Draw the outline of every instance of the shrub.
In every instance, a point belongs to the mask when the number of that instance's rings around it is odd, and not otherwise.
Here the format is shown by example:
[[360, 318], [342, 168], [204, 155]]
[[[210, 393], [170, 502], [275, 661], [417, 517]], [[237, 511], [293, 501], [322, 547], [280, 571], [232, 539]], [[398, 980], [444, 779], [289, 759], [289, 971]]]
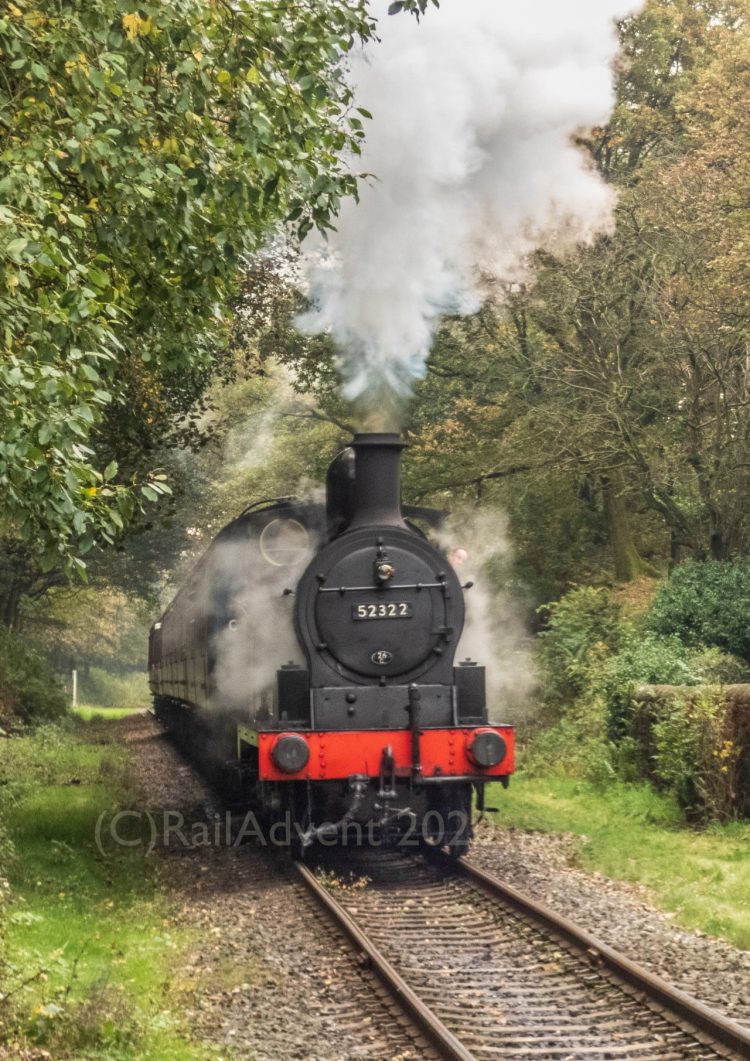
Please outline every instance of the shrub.
[[641, 632], [635, 628], [629, 628], [622, 634], [620, 651], [602, 663], [598, 676], [598, 684], [607, 705], [607, 731], [611, 740], [618, 741], [626, 734], [631, 706], [631, 695], [634, 685], [647, 683], [672, 684], [694, 686], [705, 680], [705, 672], [696, 664], [688, 648], [677, 637], [658, 637], [649, 632]]
[[750, 663], [738, 657], [726, 653], [715, 647], [711, 647], [704, 650], [697, 650], [690, 658], [690, 664], [692, 668], [701, 673], [703, 683], [710, 685], [741, 684], [750, 683]]
[[622, 633], [617, 609], [606, 590], [592, 587], [576, 587], [560, 599], [539, 610], [549, 610], [549, 620], [546, 628], [540, 635], [540, 659], [545, 678], [545, 697], [551, 703], [559, 705], [569, 704], [587, 690], [591, 683], [592, 671], [601, 660], [617, 649]]
[[[63, 991], [56, 1000], [37, 1007], [28, 1019], [27, 1032], [29, 1040], [36, 1045], [54, 1048], [58, 1056], [90, 1057], [94, 1056], [114, 1058], [132, 1055], [132, 1047], [139, 1034], [138, 1025], [124, 991], [110, 986], [102, 980], [91, 985], [86, 999], [78, 1002], [70, 1002], [67, 992]], [[74, 967], [69, 975], [75, 979], [76, 972]], [[40, 1056], [51, 1056], [45, 1050]]]
[[50, 667], [41, 655], [32, 649], [22, 637], [0, 627], [0, 714], [16, 715], [25, 721], [49, 720], [61, 717], [67, 712], [67, 699], [63, 689], [56, 679]]
[[650, 715], [653, 752], [653, 769], [655, 780], [671, 789], [689, 820], [727, 820], [746, 809], [747, 797], [738, 781], [738, 773], [743, 752], [747, 753], [747, 733], [741, 734], [737, 724], [739, 718], [717, 690], [703, 689], [695, 695], [670, 697], [641, 709]]
[[551, 773], [584, 779], [600, 785], [614, 778], [613, 749], [606, 739], [605, 713], [602, 699], [594, 696], [581, 698], [573, 703], [562, 717], [553, 725], [538, 732], [529, 745], [521, 749], [521, 757], [524, 773], [533, 776], [545, 776]]
[[688, 645], [714, 646], [750, 663], [750, 557], [733, 562], [717, 561], [687, 562], [677, 567], [654, 599], [649, 610], [647, 621], [651, 630], [658, 634], [675, 635]]

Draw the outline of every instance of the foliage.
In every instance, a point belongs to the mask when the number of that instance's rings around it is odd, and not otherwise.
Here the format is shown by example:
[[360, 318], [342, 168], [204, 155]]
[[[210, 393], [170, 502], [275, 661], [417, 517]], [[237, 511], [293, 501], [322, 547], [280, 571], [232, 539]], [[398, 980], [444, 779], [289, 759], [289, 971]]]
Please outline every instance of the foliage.
[[128, 672], [145, 666], [148, 632], [154, 614], [142, 600], [110, 587], [100, 578], [87, 585], [54, 588], [38, 602], [27, 603], [22, 612], [23, 629], [59, 672], [68, 673], [74, 667], [85, 674], [87, 666], [96, 666], [115, 673]]
[[150, 706], [150, 696], [146, 671], [134, 671], [123, 674], [113, 674], [98, 667], [91, 667], [88, 673], [79, 677], [79, 700], [83, 703], [102, 707], [140, 709]]
[[748, 620], [748, 603], [750, 599], [750, 557], [732, 562], [691, 562], [678, 565], [650, 606], [648, 618], [649, 626], [657, 633], [672, 632], [687, 644], [715, 646], [750, 663], [750, 624]]
[[750, 683], [750, 666], [748, 662], [714, 647], [703, 649], [691, 649], [690, 664], [691, 668], [701, 675], [701, 683], [708, 685], [744, 684]]
[[547, 778], [562, 775], [581, 779], [600, 787], [607, 787], [617, 779], [616, 749], [606, 738], [606, 709], [602, 698], [587, 696], [572, 702], [554, 723], [537, 730], [527, 747], [523, 749], [521, 761], [523, 773], [533, 777]]
[[738, 791], [737, 768], [741, 749], [731, 738], [731, 723], [728, 705], [719, 692], [706, 689], [694, 697], [666, 699], [651, 709], [653, 720], [650, 728], [654, 749], [654, 772], [656, 779], [671, 789], [689, 820], [727, 820], [734, 816], [741, 803], [748, 802], [747, 794]]
[[439, 0], [395, 0], [389, 6], [388, 11], [389, 15], [394, 15], [406, 10], [418, 18], [425, 13], [429, 4], [439, 7]]
[[551, 703], [565, 705], [579, 696], [589, 687], [591, 670], [601, 659], [615, 651], [621, 634], [617, 611], [608, 592], [601, 588], [583, 586], [575, 588], [558, 600], [545, 606], [549, 614], [547, 625], [540, 635], [540, 656], [545, 675], [546, 695]]
[[15, 715], [25, 721], [33, 722], [62, 717], [67, 709], [67, 699], [62, 688], [58, 683], [49, 665], [38, 652], [28, 646], [25, 640], [0, 628], [0, 717], [6, 714]]
[[607, 128], [595, 131], [590, 144], [597, 165], [608, 178], [623, 183], [638, 182], [642, 177], [644, 164], [654, 158], [668, 158], [685, 149], [685, 129], [680, 111], [680, 98], [690, 91], [715, 52], [716, 42], [726, 27], [736, 27], [746, 9], [745, 0], [647, 0], [639, 14], [621, 22], [621, 44], [625, 60], [620, 66], [617, 105]]
[[623, 632], [619, 652], [604, 662], [596, 678], [597, 686], [607, 706], [607, 726], [610, 739], [618, 742], [626, 733], [631, 704], [631, 693], [634, 685], [653, 683], [693, 686], [705, 681], [707, 673], [676, 636], [657, 636], [636, 628], [629, 628]]
[[112, 541], [139, 503], [156, 499], [166, 486], [155, 476], [135, 490], [130, 482], [117, 482], [117, 463], [98, 464], [92, 445], [98, 427], [126, 389], [122, 367], [139, 363], [177, 375], [208, 365], [228, 333], [222, 305], [232, 291], [238, 263], [285, 216], [301, 230], [329, 227], [341, 196], [354, 192], [355, 180], [340, 159], [356, 150], [364, 129], [342, 77], [342, 58], [355, 41], [374, 31], [363, 0], [334, 0], [324, 5], [243, 0], [234, 6], [189, 0], [135, 7], [127, 0], [92, 0], [84, 6], [40, 0], [20, 0], [5, 7], [0, 18], [0, 160], [0, 302], [4, 323], [0, 361], [0, 477], [4, 485], [3, 525], [41, 553], [45, 567], [75, 566], [96, 540]]
[[116, 708], [104, 707], [93, 705], [86, 705], [73, 708], [71, 712], [73, 716], [85, 722], [91, 722], [114, 721], [132, 716], [135, 712], [133, 708]]
[[[643, 760], [643, 751], [631, 739], [633, 728], [633, 687], [648, 683], [697, 686], [713, 679], [717, 672], [725, 672], [737, 662], [718, 653], [702, 652], [697, 654], [675, 637], [661, 637], [614, 617], [606, 593], [600, 590], [584, 596], [577, 590], [563, 598], [553, 620], [556, 625], [543, 634], [542, 657], [546, 674], [544, 698], [554, 724], [533, 738], [528, 765], [535, 774], [561, 770], [599, 784], [609, 784], [618, 778], [631, 779], [652, 776], [650, 762]], [[564, 672], [562, 681], [557, 674], [558, 668]]]
[[[586, 587], [574, 589], [551, 606], [549, 625], [540, 638], [540, 652], [545, 675], [544, 690], [549, 726], [534, 737], [526, 757], [526, 767], [534, 777], [562, 772], [605, 787], [619, 780], [648, 780], [673, 791], [681, 809], [689, 820], [724, 819], [749, 805], [742, 763], [747, 739], [736, 712], [707, 690], [711, 682], [746, 678], [749, 669], [741, 659], [701, 645], [687, 644], [673, 633], [662, 633], [620, 619], [608, 591]], [[644, 684], [676, 685], [685, 688], [700, 687], [693, 696], [666, 700], [657, 706], [640, 704], [634, 700], [634, 687]]]
[[[7, 969], [5, 943], [7, 936], [7, 921], [9, 913], [10, 886], [6, 876], [7, 869], [15, 855], [15, 850], [6, 827], [2, 812], [3, 797], [0, 791], [0, 948], [0, 984], [7, 978]], [[2, 775], [0, 775], [0, 786], [3, 781]], [[2, 1024], [0, 1020], [0, 1029]]]

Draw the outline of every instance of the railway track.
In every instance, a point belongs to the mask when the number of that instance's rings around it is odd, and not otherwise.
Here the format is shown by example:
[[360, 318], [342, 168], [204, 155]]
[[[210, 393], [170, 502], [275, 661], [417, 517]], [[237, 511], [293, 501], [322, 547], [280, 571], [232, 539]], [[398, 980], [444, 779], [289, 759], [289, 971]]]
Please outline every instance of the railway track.
[[458, 1061], [611, 1061], [714, 1061], [718, 1058], [750, 1058], [750, 1031], [661, 980], [560, 916], [466, 861], [454, 862], [437, 851], [428, 858], [360, 849], [342, 854], [331, 853], [313, 869], [298, 862], [295, 869], [311, 894], [339, 927], [440, 1056]]

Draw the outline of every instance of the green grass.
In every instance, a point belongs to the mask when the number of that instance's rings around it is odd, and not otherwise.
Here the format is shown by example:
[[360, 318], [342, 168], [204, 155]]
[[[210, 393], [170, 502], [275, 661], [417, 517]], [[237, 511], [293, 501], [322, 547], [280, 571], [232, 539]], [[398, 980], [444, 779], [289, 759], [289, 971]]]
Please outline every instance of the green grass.
[[725, 939], [742, 948], [750, 949], [750, 917], [747, 910], [750, 893], [750, 822], [740, 822], [712, 826], [700, 832], [681, 826], [678, 808], [670, 798], [658, 794], [645, 784], [614, 784], [604, 789], [574, 779], [556, 776], [530, 777], [517, 774], [506, 792], [493, 785], [487, 801], [500, 809], [496, 819], [508, 826], [545, 832], [572, 833], [582, 838], [577, 863], [585, 870], [599, 871], [610, 878], [647, 885], [655, 905], [672, 914], [679, 925]]
[[129, 707], [117, 708], [105, 707], [86, 704], [88, 705], [81, 705], [71, 708], [71, 712], [74, 716], [86, 721], [98, 720], [102, 719], [107, 720], [116, 720], [134, 715], [140, 712], [142, 708], [135, 708]]
[[69, 723], [66, 727], [46, 727], [27, 737], [0, 743], [0, 815], [16, 850], [3, 872], [11, 883], [11, 898], [6, 910], [5, 965], [0, 952], [0, 992], [9, 996], [0, 1010], [0, 1041], [45, 1047], [55, 1058], [158, 1059], [194, 1059], [212, 1056], [205, 1046], [197, 1047], [187, 1041], [179, 1019], [179, 965], [192, 940], [189, 932], [173, 928], [169, 903], [156, 865], [137, 848], [122, 849], [104, 858], [94, 844], [98, 816], [135, 803], [124, 752], [114, 745], [86, 744], [86, 727]]

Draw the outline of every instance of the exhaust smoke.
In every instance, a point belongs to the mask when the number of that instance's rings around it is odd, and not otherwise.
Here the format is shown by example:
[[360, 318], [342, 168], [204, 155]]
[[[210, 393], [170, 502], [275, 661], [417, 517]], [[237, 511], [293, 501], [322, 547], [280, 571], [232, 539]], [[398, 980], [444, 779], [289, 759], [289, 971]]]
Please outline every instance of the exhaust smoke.
[[310, 333], [330, 332], [337, 347], [346, 397], [370, 408], [364, 415], [371, 428], [387, 426], [388, 395], [404, 398], [424, 372], [435, 328], [444, 314], [476, 312], [483, 300], [483, 277], [512, 282], [522, 277], [527, 256], [537, 248], [559, 249], [590, 238], [611, 225], [613, 195], [574, 141], [575, 134], [606, 121], [613, 105], [613, 64], [617, 50], [616, 19], [637, 10], [643, 0], [527, 0], [523, 4], [489, 0], [447, 0], [419, 21], [404, 15], [387, 17], [388, 0], [376, 0], [380, 39], [351, 57], [350, 74], [358, 105], [372, 113], [358, 170], [374, 175], [361, 183], [359, 203], [346, 201], [328, 241], [312, 236], [307, 243], [306, 272], [313, 307], [298, 324]]

